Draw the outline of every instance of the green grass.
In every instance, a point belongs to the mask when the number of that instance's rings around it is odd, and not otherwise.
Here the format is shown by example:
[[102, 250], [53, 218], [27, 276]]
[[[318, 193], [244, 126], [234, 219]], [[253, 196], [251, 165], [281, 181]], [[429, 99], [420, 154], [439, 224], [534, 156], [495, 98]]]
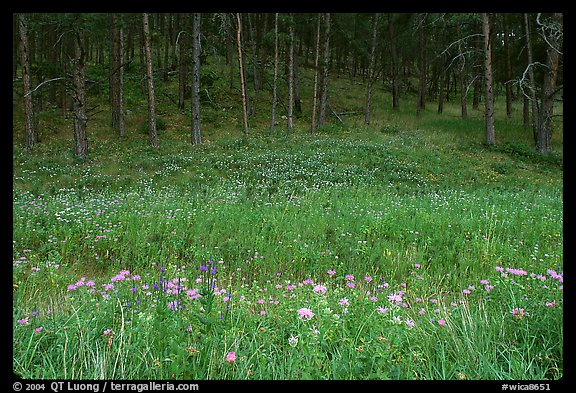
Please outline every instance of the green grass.
[[[431, 102], [418, 119], [410, 96], [403, 99], [400, 113], [389, 110], [389, 92], [376, 91], [372, 125], [363, 125], [363, 115], [346, 115], [344, 125], [329, 121], [317, 134], [309, 135], [307, 111], [297, 118], [294, 133], [268, 131], [269, 92], [262, 91], [248, 137], [242, 137], [238, 98], [224, 79], [216, 79], [203, 121], [203, 146], [190, 145], [189, 113], [180, 114], [162, 92], [173, 93], [174, 81], [159, 84], [158, 111], [165, 125], [158, 149], [150, 148], [144, 131], [145, 107], [135, 85], [127, 88], [131, 104], [126, 139], [112, 134], [105, 111], [89, 121], [89, 160], [82, 164], [72, 159], [70, 120], [63, 121], [58, 110], [44, 112], [41, 119], [43, 141], [30, 153], [21, 149], [21, 113], [15, 104], [13, 166], [13, 370], [26, 378], [69, 379], [504, 379], [527, 380], [558, 379], [563, 376], [563, 181], [561, 124], [553, 136], [556, 152], [545, 156], [532, 152], [530, 131], [523, 129], [519, 118], [505, 119], [497, 109], [497, 147], [484, 146], [482, 113], [472, 112], [467, 120], [458, 119], [458, 107], [446, 104], [443, 116], [436, 113]], [[363, 85], [333, 78], [331, 105], [338, 111], [362, 111]], [[311, 319], [299, 318], [298, 310], [306, 307], [315, 314]], [[303, 78], [302, 95], [309, 98], [310, 80]], [[214, 275], [200, 270], [201, 265], [218, 267]], [[235, 362], [225, 361], [229, 352], [236, 352]], [[219, 63], [209, 64], [218, 76]], [[512, 315], [519, 308], [527, 314]]]

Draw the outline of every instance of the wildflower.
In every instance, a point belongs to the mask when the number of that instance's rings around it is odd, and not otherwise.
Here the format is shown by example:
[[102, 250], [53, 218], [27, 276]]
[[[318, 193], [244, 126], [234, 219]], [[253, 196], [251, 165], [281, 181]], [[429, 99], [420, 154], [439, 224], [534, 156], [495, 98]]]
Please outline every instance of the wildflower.
[[295, 347], [298, 343], [298, 337], [296, 336], [291, 336], [288, 338], [288, 342], [290, 346]]
[[409, 328], [413, 328], [415, 326], [415, 322], [410, 318], [406, 318], [405, 322], [406, 324]]
[[201, 265], [200, 267], [200, 271], [206, 271], [208, 270], [206, 266], [205, 265]]
[[388, 296], [389, 301], [392, 302], [401, 302], [403, 300], [401, 295], [397, 293], [393, 293]]
[[67, 289], [71, 291], [75, 290], [77, 289], [76, 285], [72, 284], [68, 285]]
[[490, 291], [494, 288], [492, 285], [486, 285], [485, 288], [485, 290], [489, 292]]
[[299, 313], [299, 318], [302, 319], [311, 319], [314, 315], [314, 313], [308, 308], [301, 308], [297, 310], [298, 315]]
[[511, 274], [518, 275], [525, 275], [528, 273], [522, 269], [506, 268], [506, 272]]
[[350, 281], [354, 280], [354, 276], [350, 274], [349, 274], [345, 276], [345, 279]]
[[555, 300], [551, 302], [546, 301], [545, 304], [545, 306], [550, 307], [552, 307], [556, 305], [556, 301]]
[[320, 332], [315, 325], [311, 325], [313, 326], [309, 329], [315, 334], [319, 334]]
[[516, 320], [520, 320], [525, 316], [529, 314], [523, 309], [521, 308], [516, 308], [511, 311], [511, 312], [513, 316]]
[[43, 330], [43, 327], [38, 327], [34, 329], [34, 333], [38, 333]]
[[392, 318], [392, 322], [395, 324], [401, 324], [402, 322], [400, 316], [396, 316]]
[[355, 283], [351, 281], [350, 281], [346, 284], [349, 288], [353, 288], [355, 287]]
[[27, 315], [25, 318], [17, 320], [19, 321], [17, 322], [21, 325], [28, 323], [29, 319], [29, 318]]
[[505, 270], [500, 266], [496, 266], [495, 269], [497, 271], [502, 272]]
[[330, 270], [327, 270], [327, 274], [329, 275], [333, 275], [337, 272], [336, 271], [332, 269], [328, 269]]
[[364, 279], [366, 282], [370, 282], [372, 281], [372, 277], [368, 276], [365, 276]]
[[425, 310], [422, 308], [421, 308], [418, 313], [420, 315], [424, 315], [425, 314]]
[[313, 289], [313, 290], [315, 293], [319, 293], [323, 294], [326, 293], [326, 287], [322, 285], [316, 285]]
[[374, 302], [379, 300], [378, 299], [376, 296], [372, 296], [368, 299], [372, 301]]
[[461, 291], [466, 295], [470, 294], [471, 293], [469, 289], [465, 289]]
[[439, 321], [438, 319], [438, 325], [440, 326], [444, 326], [445, 324], [446, 323], [444, 319], [440, 319]]
[[345, 297], [341, 299], [338, 301], [338, 305], [339, 304], [343, 306], [348, 306], [349, 304], [349, 300]]
[[108, 334], [112, 333], [112, 329], [106, 329], [105, 331], [104, 329], [103, 335], [110, 335]]
[[385, 314], [390, 310], [387, 308], [385, 308], [381, 306], [380, 306], [376, 308], [377, 309], [375, 310], [381, 314]]
[[480, 284], [485, 285], [487, 285], [489, 283], [488, 280], [487, 280], [483, 279], [485, 280], [480, 280]]
[[226, 361], [230, 363], [231, 363], [235, 362], [236, 358], [236, 356], [235, 352], [229, 352], [226, 357]]
[[263, 299], [258, 299], [257, 302], [258, 304], [262, 304], [266, 301]]
[[414, 266], [414, 268], [418, 269], [418, 267], [419, 269], [421, 265], [417, 263], [415, 263]]

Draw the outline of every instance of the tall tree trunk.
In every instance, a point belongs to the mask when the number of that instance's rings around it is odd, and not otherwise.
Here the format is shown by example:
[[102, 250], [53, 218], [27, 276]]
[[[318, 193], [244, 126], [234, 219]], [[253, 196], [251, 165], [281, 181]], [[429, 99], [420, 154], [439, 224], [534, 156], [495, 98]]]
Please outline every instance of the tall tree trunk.
[[149, 20], [147, 12], [142, 14], [143, 22], [143, 27], [144, 47], [146, 62], [147, 91], [148, 103], [148, 116], [149, 138], [149, 142], [152, 147], [158, 147], [158, 140], [156, 124], [155, 105], [154, 89], [151, 51], [150, 44], [150, 37]]
[[466, 71], [466, 60], [462, 48], [461, 22], [458, 22], [457, 26], [458, 44], [459, 58], [460, 68], [459, 72], [460, 80], [459, 79], [460, 85], [461, 109], [461, 115], [462, 119], [467, 119], [467, 104]]
[[271, 122], [270, 128], [272, 131], [275, 129], [276, 121], [277, 93], [278, 66], [279, 58], [279, 54], [278, 31], [278, 13], [275, 13], [274, 38], [275, 42], [274, 63], [273, 89], [272, 101], [272, 105]]
[[247, 13], [248, 27], [250, 39], [250, 44], [252, 52], [252, 66], [253, 82], [254, 94], [250, 97], [249, 104], [248, 112], [250, 116], [254, 115], [256, 112], [256, 108], [257, 100], [260, 88], [260, 78], [258, 70], [258, 45], [256, 35], [256, 31], [255, 23], [253, 23], [252, 18], [256, 14]]
[[328, 88], [328, 76], [330, 56], [330, 49], [329, 45], [330, 41], [330, 26], [331, 24], [330, 13], [325, 13], [325, 32], [323, 52], [323, 57], [321, 87], [320, 105], [318, 119], [318, 127], [320, 127], [324, 124], [326, 117], [327, 104]]
[[400, 107], [400, 91], [399, 87], [400, 81], [400, 65], [398, 59], [398, 55], [396, 45], [396, 40], [393, 23], [392, 19], [391, 14], [388, 14], [388, 34], [390, 42], [391, 59], [391, 63], [392, 85], [392, 104], [393, 110], [399, 111]]
[[506, 83], [505, 81], [506, 103], [506, 114], [508, 118], [512, 118], [512, 103], [513, 99], [512, 88], [512, 68], [510, 55], [509, 31], [506, 14], [502, 14], [503, 30], [503, 46], [504, 52]]
[[242, 99], [243, 121], [243, 133], [245, 136], [248, 132], [247, 107], [247, 100], [246, 83], [245, 78], [243, 57], [242, 50], [242, 37], [241, 32], [242, 30], [241, 17], [240, 13], [236, 13], [237, 27], [237, 38], [238, 58], [240, 73], [241, 87]]
[[439, 88], [438, 103], [438, 107], [437, 111], [440, 115], [443, 111], [444, 100], [445, 90], [445, 81], [446, 75], [445, 64], [442, 64], [442, 65], [439, 78]]
[[[187, 77], [188, 68], [187, 65], [188, 62], [186, 53], [187, 49], [188, 36], [186, 30], [181, 30], [177, 36], [179, 51], [178, 62], [179, 60], [179, 93], [178, 106], [181, 111], [184, 111], [185, 105], [185, 98], [188, 78]], [[181, 25], [183, 26], [187, 26], [188, 18], [188, 14], [179, 14], [182, 22]]]
[[375, 58], [376, 46], [377, 30], [379, 15], [377, 12], [374, 17], [371, 52], [368, 75], [367, 94], [365, 112], [365, 117], [364, 121], [366, 125], [370, 124], [371, 110], [372, 85], [374, 76]]
[[294, 94], [293, 95], [294, 85], [294, 33], [293, 20], [292, 14], [289, 23], [289, 54], [288, 77], [288, 92], [287, 125], [288, 130], [290, 133], [293, 129], [293, 116]]
[[88, 148], [87, 132], [86, 128], [87, 124], [86, 105], [85, 70], [85, 62], [84, 33], [81, 29], [77, 30], [74, 38], [75, 56], [74, 60], [73, 81], [74, 130], [74, 156], [84, 162], [87, 158]]
[[193, 44], [192, 94], [191, 104], [192, 120], [192, 142], [194, 145], [198, 145], [202, 143], [200, 122], [200, 48], [201, 41], [200, 43], [201, 34], [200, 36], [201, 14], [199, 13], [193, 13], [193, 32], [192, 36]]
[[426, 75], [426, 51], [425, 38], [424, 25], [427, 14], [423, 14], [418, 31], [419, 55], [418, 54], [419, 74], [419, 82], [417, 104], [417, 115], [420, 115], [421, 111], [425, 109], [425, 97]]
[[532, 118], [532, 124], [533, 138], [536, 146], [538, 142], [537, 136], [539, 127], [539, 112], [538, 103], [536, 98], [535, 81], [534, 73], [532, 68], [533, 62], [532, 42], [531, 37], [530, 26], [527, 12], [524, 15], [524, 19], [526, 35], [527, 57], [528, 64], [529, 88], [529, 96], [531, 104]]
[[488, 13], [482, 13], [483, 23], [482, 22], [484, 41], [485, 71], [485, 125], [486, 143], [493, 146], [496, 142], [495, 139], [494, 116], [493, 76], [492, 67], [490, 27], [490, 19]]
[[319, 13], [317, 23], [316, 46], [315, 64], [314, 69], [313, 99], [312, 115], [311, 124], [311, 133], [315, 132], [318, 127], [317, 123], [318, 93], [319, 67], [320, 44], [320, 40], [321, 24], [322, 15], [323, 14]]
[[123, 75], [124, 71], [123, 62], [123, 28], [121, 27], [118, 14], [114, 13], [112, 15], [112, 30], [113, 44], [110, 71], [110, 90], [112, 109], [112, 128], [119, 131], [121, 137], [125, 137], [125, 126], [123, 98]]
[[[541, 94], [541, 99], [540, 116], [537, 137], [536, 150], [541, 153], [552, 151], [551, 139], [552, 137], [552, 121], [554, 105], [554, 96], [557, 92], [556, 87], [559, 59], [559, 42], [556, 34], [553, 33], [546, 37], [547, 47], [547, 58]], [[559, 29], [562, 29], [562, 13], [554, 13], [552, 17], [552, 23], [558, 26]]]
[[34, 124], [34, 117], [31, 88], [30, 67], [28, 36], [28, 26], [25, 14], [20, 13], [18, 14], [20, 43], [20, 50], [22, 74], [25, 123], [25, 146], [28, 150], [32, 150], [37, 141], [36, 131]]

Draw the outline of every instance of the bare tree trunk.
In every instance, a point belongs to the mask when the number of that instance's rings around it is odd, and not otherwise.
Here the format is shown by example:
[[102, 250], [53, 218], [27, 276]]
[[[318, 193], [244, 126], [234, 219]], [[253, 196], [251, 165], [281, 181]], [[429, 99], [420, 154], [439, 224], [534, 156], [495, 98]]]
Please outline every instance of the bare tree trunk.
[[148, 117], [149, 137], [150, 145], [153, 147], [158, 147], [158, 139], [156, 125], [155, 105], [154, 88], [153, 78], [152, 61], [150, 42], [149, 17], [147, 13], [143, 13], [143, 26], [144, 48], [146, 60], [147, 91], [148, 103]]
[[277, 93], [278, 66], [279, 58], [279, 54], [278, 31], [278, 13], [275, 13], [275, 22], [274, 33], [275, 41], [274, 64], [273, 89], [272, 104], [271, 123], [270, 128], [272, 131], [275, 129], [276, 121]]
[[443, 112], [443, 108], [445, 91], [445, 84], [446, 72], [444, 66], [446, 65], [442, 64], [442, 70], [441, 68], [439, 79], [440, 79], [439, 84], [438, 106], [437, 112], [440, 114]]
[[467, 94], [466, 89], [466, 60], [462, 48], [461, 22], [458, 22], [457, 26], [458, 44], [458, 48], [460, 60], [459, 59], [460, 65], [459, 75], [460, 77], [460, 85], [461, 107], [461, 115], [462, 119], [467, 119]]
[[315, 66], [314, 67], [315, 71], [314, 75], [313, 98], [312, 118], [311, 122], [311, 132], [313, 133], [317, 128], [317, 116], [318, 94], [319, 59], [320, 49], [320, 38], [321, 24], [322, 14], [318, 13], [318, 17], [317, 25], [316, 46]]
[[293, 93], [294, 77], [294, 31], [292, 15], [289, 22], [289, 56], [288, 79], [288, 92], [287, 125], [288, 130], [290, 133], [293, 129], [293, 113], [294, 97]]
[[[178, 38], [179, 54], [178, 58], [179, 62], [179, 95], [178, 106], [181, 111], [184, 111], [185, 105], [185, 99], [187, 83], [187, 71], [188, 73], [186, 50], [187, 52], [187, 47], [188, 37], [185, 30], [181, 30], [178, 34]], [[186, 26], [188, 19], [188, 14], [182, 14], [181, 17], [182, 22], [182, 26]]]
[[379, 15], [377, 12], [374, 17], [373, 30], [371, 51], [371, 55], [370, 59], [368, 75], [367, 94], [365, 112], [365, 117], [364, 121], [366, 125], [370, 124], [371, 108], [372, 85], [373, 81], [375, 61], [377, 30]]
[[192, 142], [194, 145], [198, 145], [202, 143], [200, 122], [200, 50], [201, 43], [200, 39], [201, 37], [200, 33], [201, 17], [201, 13], [193, 13], [193, 32], [192, 36], [193, 46], [192, 80], [192, 92], [191, 107], [192, 117]]
[[123, 30], [119, 25], [119, 19], [118, 14], [114, 13], [112, 15], [112, 28], [113, 44], [110, 71], [110, 90], [112, 109], [112, 128], [119, 131], [121, 137], [125, 137], [125, 125], [123, 101], [123, 75], [124, 71], [123, 62]]
[[330, 13], [325, 13], [325, 29], [323, 61], [323, 70], [321, 83], [321, 87], [320, 106], [318, 118], [318, 127], [320, 127], [324, 124], [326, 117], [327, 102], [328, 86], [328, 76], [330, 56], [330, 50], [329, 46], [330, 38]]
[[503, 36], [505, 64], [505, 68], [506, 80], [505, 84], [506, 98], [506, 114], [508, 118], [512, 118], [512, 98], [513, 100], [512, 91], [512, 69], [510, 56], [509, 41], [509, 32], [506, 14], [502, 14], [503, 22]]
[[28, 150], [32, 150], [37, 141], [36, 131], [34, 125], [34, 115], [31, 91], [30, 65], [28, 39], [28, 26], [25, 14], [18, 13], [20, 42], [20, 50], [23, 86], [25, 125], [25, 146]]
[[238, 54], [238, 58], [240, 73], [241, 86], [242, 98], [243, 120], [243, 133], [245, 136], [248, 132], [247, 109], [247, 103], [246, 84], [244, 70], [244, 65], [242, 51], [242, 44], [241, 29], [242, 31], [241, 17], [240, 13], [236, 13], [237, 25], [237, 40]]
[[250, 43], [252, 54], [252, 65], [253, 83], [254, 93], [248, 101], [249, 105], [248, 112], [251, 117], [256, 114], [256, 108], [257, 100], [260, 88], [260, 79], [258, 69], [258, 48], [255, 29], [252, 19], [253, 14], [247, 12], [248, 30], [250, 39]]
[[300, 114], [302, 113], [301, 99], [300, 88], [300, 73], [299, 68], [300, 54], [296, 52], [294, 54], [294, 67], [293, 73], [294, 71], [294, 109], [295, 113]]
[[424, 26], [426, 15], [427, 14], [423, 14], [420, 23], [418, 30], [419, 54], [418, 58], [419, 68], [419, 83], [417, 103], [417, 115], [420, 115], [421, 111], [425, 109], [425, 94], [426, 72], [426, 60]]
[[76, 158], [85, 161], [87, 157], [88, 149], [88, 144], [86, 126], [87, 126], [86, 103], [85, 72], [85, 61], [84, 32], [81, 30], [77, 30], [74, 38], [75, 50], [73, 77], [73, 81], [74, 91], [73, 95], [74, 117], [74, 154]]
[[[537, 136], [536, 150], [541, 153], [552, 151], [551, 139], [552, 135], [552, 120], [554, 105], [554, 96], [557, 92], [556, 87], [559, 59], [559, 42], [556, 34], [552, 33], [546, 37], [547, 47], [547, 59], [543, 82], [539, 124]], [[562, 13], [554, 13], [552, 17], [551, 23], [557, 26], [561, 31], [562, 27]]]
[[495, 139], [494, 116], [493, 78], [492, 67], [491, 42], [490, 37], [490, 21], [488, 13], [482, 13], [483, 23], [484, 48], [485, 62], [485, 123], [486, 143], [493, 146], [496, 142]]
[[391, 59], [392, 86], [392, 104], [393, 110], [399, 111], [400, 107], [400, 103], [399, 98], [400, 98], [399, 79], [399, 70], [400, 70], [397, 51], [396, 46], [396, 39], [391, 14], [388, 14], [388, 34], [390, 42]]
[[526, 32], [526, 39], [528, 63], [528, 69], [530, 97], [532, 116], [532, 125], [533, 135], [535, 146], [538, 142], [537, 135], [539, 127], [539, 112], [538, 103], [536, 98], [535, 81], [534, 73], [532, 67], [533, 61], [532, 44], [529, 21], [527, 12], [524, 15], [524, 20]]

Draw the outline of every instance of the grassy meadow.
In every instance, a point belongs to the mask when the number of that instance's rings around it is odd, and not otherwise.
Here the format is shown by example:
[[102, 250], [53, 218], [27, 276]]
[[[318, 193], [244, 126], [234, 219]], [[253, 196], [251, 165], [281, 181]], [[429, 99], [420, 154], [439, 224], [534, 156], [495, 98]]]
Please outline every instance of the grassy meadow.
[[287, 133], [283, 119], [274, 131], [269, 130], [270, 95], [261, 90], [247, 136], [242, 136], [239, 92], [229, 88], [226, 69], [215, 61], [204, 67], [215, 79], [203, 103], [202, 146], [190, 145], [190, 111], [179, 112], [172, 99], [178, 80], [157, 81], [160, 148], [148, 147], [145, 97], [138, 91], [137, 69], [126, 91], [127, 136], [122, 139], [111, 131], [106, 94], [91, 93], [89, 100], [100, 108], [88, 121], [89, 159], [83, 164], [72, 158], [72, 115], [65, 119], [60, 108], [46, 108], [39, 117], [41, 141], [32, 153], [24, 151], [20, 85], [15, 86], [13, 120], [13, 371], [23, 377], [42, 379], [117, 379], [276, 380], [280, 379], [477, 380], [556, 380], [563, 377], [563, 180], [562, 117], [557, 118], [553, 154], [540, 155], [533, 152], [531, 131], [523, 128], [520, 103], [516, 101], [513, 119], [506, 119], [502, 96], [496, 103], [496, 147], [483, 144], [483, 112], [470, 110], [468, 120], [459, 119], [459, 100], [450, 100], [439, 115], [432, 101], [417, 118], [413, 97], [404, 95], [400, 111], [392, 112], [389, 94], [381, 83], [375, 86], [371, 125], [363, 124], [365, 83], [335, 77], [330, 80], [330, 106], [342, 115], [343, 125], [333, 117], [316, 135], [309, 134], [311, 75], [302, 77], [303, 113], [296, 118], [294, 132]]

